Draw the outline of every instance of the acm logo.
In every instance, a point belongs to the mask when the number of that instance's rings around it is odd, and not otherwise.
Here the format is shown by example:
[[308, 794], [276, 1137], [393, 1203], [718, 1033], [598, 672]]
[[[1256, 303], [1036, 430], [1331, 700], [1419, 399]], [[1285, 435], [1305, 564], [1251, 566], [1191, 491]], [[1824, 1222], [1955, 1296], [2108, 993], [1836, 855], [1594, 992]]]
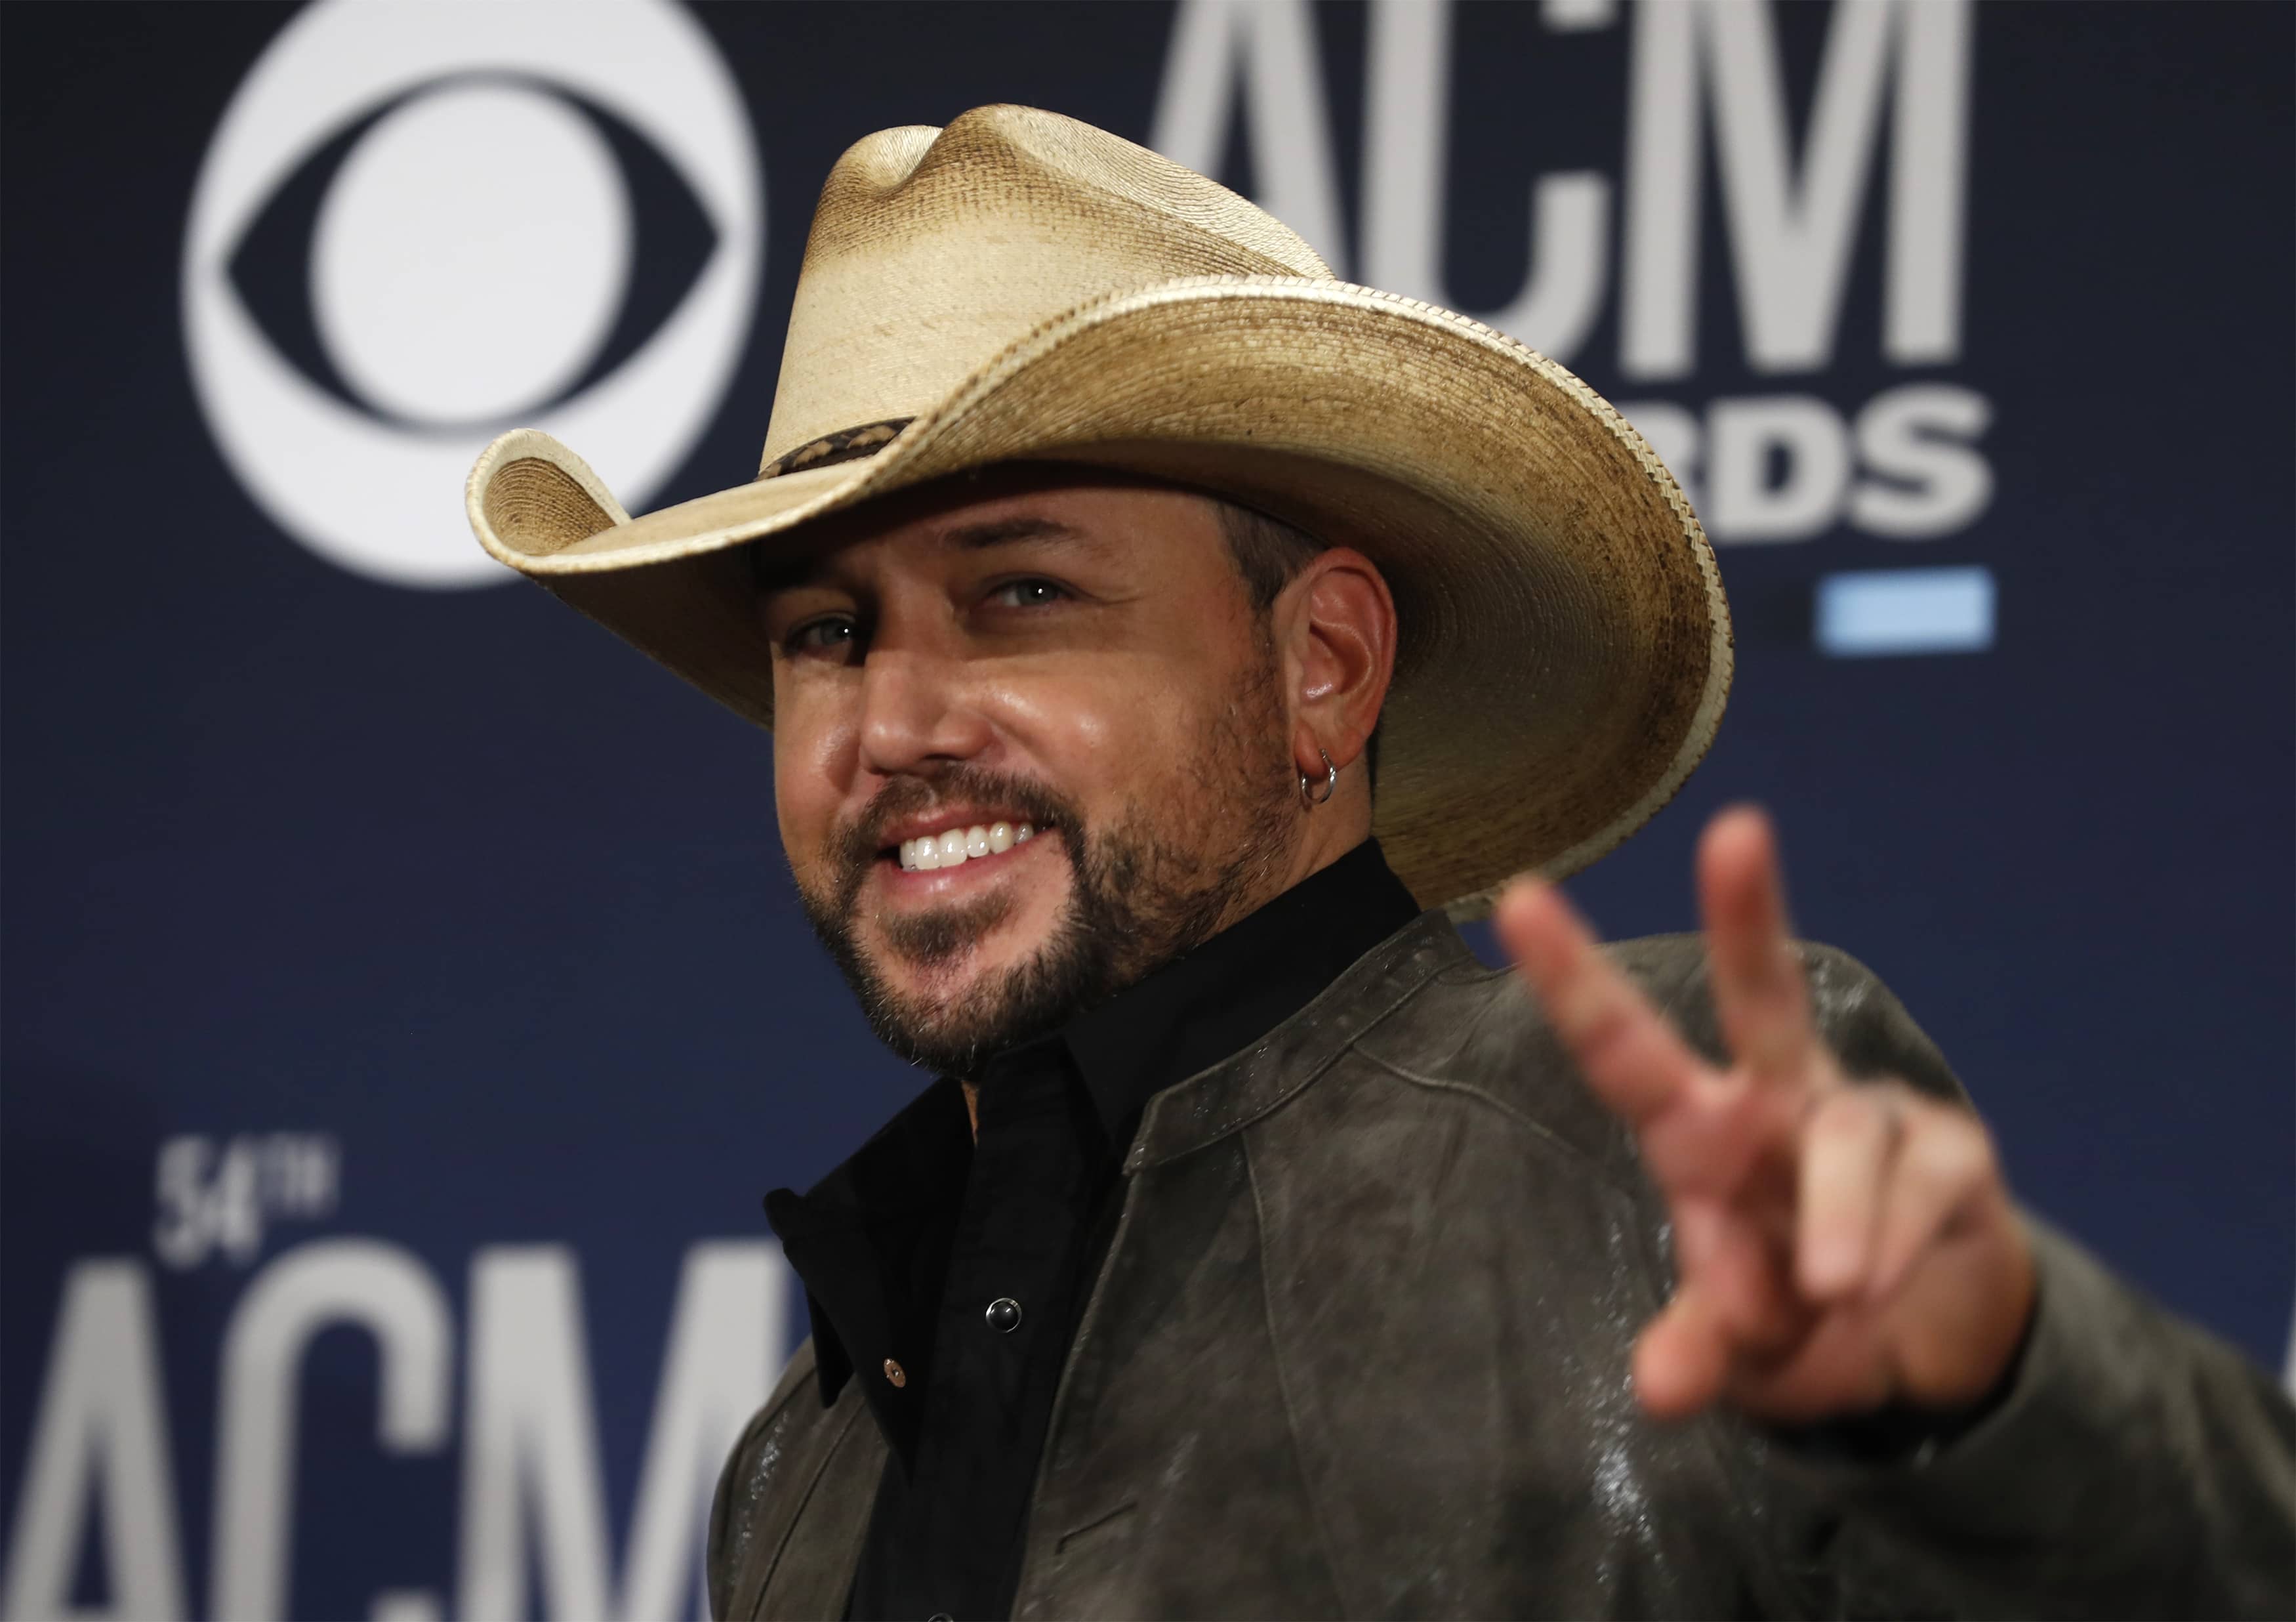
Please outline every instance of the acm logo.
[[[480, 1245], [471, 1254], [460, 1313], [446, 1277], [407, 1247], [374, 1235], [334, 1234], [292, 1246], [258, 1267], [238, 1291], [217, 1350], [213, 1409], [192, 1432], [213, 1436], [205, 1611], [218, 1622], [271, 1622], [313, 1609], [293, 1594], [299, 1526], [308, 1498], [340, 1485], [345, 1436], [327, 1429], [311, 1353], [322, 1338], [348, 1329], [373, 1346], [373, 1386], [335, 1396], [372, 1404], [372, 1443], [350, 1439], [357, 1453], [398, 1459], [458, 1453], [460, 1490], [453, 1503], [408, 1497], [377, 1501], [386, 1519], [365, 1532], [384, 1561], [416, 1581], [373, 1592], [362, 1610], [373, 1622], [437, 1622], [448, 1612], [473, 1622], [528, 1616], [536, 1578], [545, 1616], [594, 1621], [663, 1622], [698, 1611], [706, 1519], [717, 1472], [785, 1354], [790, 1277], [775, 1246], [757, 1240], [701, 1240], [685, 1247], [619, 1561], [612, 1538], [580, 1256], [565, 1244]], [[133, 1254], [81, 1256], [66, 1270], [8, 1535], [0, 1612], [14, 1622], [70, 1616], [168, 1622], [191, 1615], [184, 1546], [197, 1503], [178, 1497], [178, 1423], [163, 1371], [185, 1346], [168, 1342], [152, 1267]], [[455, 1524], [453, 1573], [423, 1569], [426, 1520], [445, 1514]]]
[[707, 427], [742, 352], [758, 296], [763, 246], [761, 170], [738, 85], [702, 28], [669, 0], [461, 5], [319, 0], [290, 22], [242, 81], [211, 140], [194, 192], [183, 259], [183, 319], [194, 389], [226, 461], [283, 531], [329, 562], [374, 580], [409, 588], [465, 589], [510, 578], [471, 542], [461, 515], [461, 483], [480, 448], [505, 426], [531, 424], [593, 449], [600, 469], [640, 503], [657, 490]]

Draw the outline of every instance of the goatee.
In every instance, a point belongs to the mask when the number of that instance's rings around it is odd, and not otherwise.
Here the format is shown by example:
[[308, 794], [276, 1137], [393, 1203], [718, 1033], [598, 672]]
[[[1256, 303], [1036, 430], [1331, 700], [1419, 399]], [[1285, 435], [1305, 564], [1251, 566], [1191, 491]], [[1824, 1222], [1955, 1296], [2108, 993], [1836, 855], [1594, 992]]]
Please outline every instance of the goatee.
[[[833, 844], [825, 893], [800, 891], [810, 923], [852, 987], [875, 1034], [905, 1060], [946, 1075], [971, 1077], [991, 1055], [1047, 1033], [1204, 941], [1271, 893], [1298, 837], [1296, 780], [1282, 736], [1271, 672], [1201, 732], [1200, 764], [1176, 784], [1160, 820], [1136, 801], [1110, 827], [1089, 827], [1074, 802], [1030, 779], [961, 763], [889, 783]], [[858, 943], [860, 892], [884, 844], [881, 831], [896, 820], [954, 802], [996, 805], [1059, 838], [1072, 877], [1068, 898], [1047, 939], [1025, 960], [951, 999], [899, 991]], [[929, 976], [955, 972], [976, 944], [1011, 914], [1012, 897], [1003, 893], [925, 913], [872, 919], [884, 954]], [[1229, 838], [1201, 847], [1183, 844], [1168, 830], [1231, 829]]]

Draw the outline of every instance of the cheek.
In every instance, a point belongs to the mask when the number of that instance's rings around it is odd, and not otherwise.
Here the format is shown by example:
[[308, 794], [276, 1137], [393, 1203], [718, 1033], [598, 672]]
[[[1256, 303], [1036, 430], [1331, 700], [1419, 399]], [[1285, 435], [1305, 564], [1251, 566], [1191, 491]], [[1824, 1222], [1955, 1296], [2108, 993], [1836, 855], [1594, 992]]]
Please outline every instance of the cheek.
[[814, 712], [816, 707], [796, 703], [784, 709], [777, 704], [773, 757], [776, 816], [784, 849], [793, 869], [801, 875], [817, 863], [842, 809], [852, 773], [840, 765], [852, 757], [850, 730]]
[[1188, 716], [1200, 713], [1201, 695], [1185, 668], [1163, 659], [1111, 657], [1010, 690], [1008, 732], [1057, 789], [1076, 797], [1097, 818], [1141, 798], [1154, 801], [1156, 786], [1185, 769], [1192, 755]]

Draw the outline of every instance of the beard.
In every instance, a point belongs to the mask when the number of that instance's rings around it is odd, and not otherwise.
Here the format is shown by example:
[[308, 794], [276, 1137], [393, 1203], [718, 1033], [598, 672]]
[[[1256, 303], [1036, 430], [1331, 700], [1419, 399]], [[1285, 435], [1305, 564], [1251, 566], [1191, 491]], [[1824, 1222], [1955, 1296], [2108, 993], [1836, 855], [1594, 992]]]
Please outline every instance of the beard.
[[[991, 1055], [1048, 1033], [1206, 940], [1272, 895], [1299, 837], [1298, 797], [1272, 648], [1266, 648], [1237, 700], [1181, 735], [1200, 740], [1200, 753], [1159, 793], [1154, 809], [1136, 799], [1105, 827], [1089, 827], [1073, 801], [1031, 779], [957, 762], [925, 777], [890, 781], [850, 824], [832, 837], [825, 887], [799, 890], [809, 922], [852, 988], [875, 1035], [903, 1059], [943, 1074], [971, 1078]], [[1013, 899], [1004, 893], [917, 914], [873, 919], [885, 954], [951, 987], [945, 994], [899, 990], [859, 941], [859, 893], [884, 844], [880, 832], [896, 819], [961, 800], [996, 805], [1061, 837], [1072, 879], [1063, 907], [1044, 942], [1025, 959], [959, 991], [953, 984], [975, 946], [1010, 915]]]

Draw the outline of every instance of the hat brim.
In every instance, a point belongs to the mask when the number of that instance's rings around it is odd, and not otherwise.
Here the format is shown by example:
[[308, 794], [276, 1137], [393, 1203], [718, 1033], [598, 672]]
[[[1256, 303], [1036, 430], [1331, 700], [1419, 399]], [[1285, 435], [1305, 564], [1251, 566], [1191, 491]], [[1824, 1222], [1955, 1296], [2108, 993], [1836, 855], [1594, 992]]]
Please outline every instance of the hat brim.
[[1063, 458], [1158, 474], [1223, 492], [1370, 556], [1388, 576], [1402, 622], [1398, 671], [1383, 718], [1374, 825], [1390, 864], [1422, 902], [1474, 917], [1515, 873], [1569, 874], [1609, 852], [1669, 800], [1710, 745], [1734, 670], [1730, 620], [1711, 549], [1680, 488], [1632, 425], [1566, 369], [1471, 319], [1375, 290], [1316, 279], [1218, 277], [1181, 280], [1095, 301], [1045, 325], [973, 375], [869, 458], [782, 474], [629, 518], [585, 463], [546, 434], [516, 430], [487, 449], [467, 486], [471, 523], [486, 549], [761, 726], [772, 726], [771, 655], [755, 609], [752, 564], [742, 549], [868, 499], [991, 462]]

